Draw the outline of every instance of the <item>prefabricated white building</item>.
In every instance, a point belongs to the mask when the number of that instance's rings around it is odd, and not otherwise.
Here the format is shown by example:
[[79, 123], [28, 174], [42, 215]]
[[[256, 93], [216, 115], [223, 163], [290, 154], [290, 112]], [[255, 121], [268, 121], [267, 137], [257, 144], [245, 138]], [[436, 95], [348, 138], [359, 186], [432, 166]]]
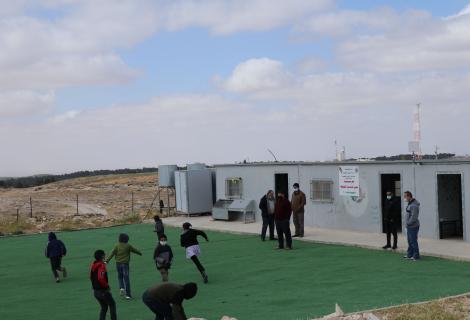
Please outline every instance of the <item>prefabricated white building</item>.
[[[277, 191], [283, 190], [291, 196], [293, 183], [298, 182], [307, 198], [305, 217], [305, 225], [314, 227], [351, 230], [378, 233], [383, 232], [382, 204], [386, 191], [391, 190], [402, 199], [402, 228], [404, 228], [405, 205], [403, 199], [403, 192], [409, 190], [421, 204], [420, 213], [420, 236], [434, 239], [449, 238], [459, 238], [470, 242], [470, 208], [465, 207], [470, 201], [470, 183], [470, 161], [460, 160], [425, 160], [417, 162], [407, 161], [365, 161], [317, 162], [279, 162], [232, 164], [215, 165], [216, 177], [216, 199], [232, 199], [237, 198], [257, 201], [270, 189]], [[346, 166], [358, 168], [359, 196], [349, 196], [339, 195], [339, 169]], [[261, 220], [259, 211], [257, 211], [257, 220]]]

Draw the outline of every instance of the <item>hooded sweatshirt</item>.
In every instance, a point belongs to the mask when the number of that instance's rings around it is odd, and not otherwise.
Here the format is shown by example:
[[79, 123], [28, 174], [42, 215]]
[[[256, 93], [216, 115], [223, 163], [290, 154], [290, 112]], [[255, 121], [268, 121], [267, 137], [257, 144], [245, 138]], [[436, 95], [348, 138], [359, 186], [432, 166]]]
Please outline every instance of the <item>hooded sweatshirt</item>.
[[109, 290], [109, 286], [107, 272], [105, 263], [102, 261], [94, 261], [91, 266], [90, 271], [90, 279], [94, 290], [102, 291], [106, 291]]
[[142, 253], [129, 244], [122, 242], [118, 242], [120, 243], [116, 244], [113, 250], [109, 256], [106, 261], [108, 262], [115, 256], [116, 263], [129, 264], [131, 252], [136, 253], [134, 254], [142, 255]]
[[406, 226], [409, 228], [416, 228], [420, 226], [420, 223], [418, 218], [419, 214], [420, 203], [415, 199], [412, 199], [408, 204], [406, 208]]
[[54, 232], [50, 232], [48, 236], [49, 241], [46, 248], [45, 252], [45, 256], [48, 258], [59, 257], [65, 256], [67, 251], [65, 246], [63, 242], [62, 241], [57, 239], [56, 235]]

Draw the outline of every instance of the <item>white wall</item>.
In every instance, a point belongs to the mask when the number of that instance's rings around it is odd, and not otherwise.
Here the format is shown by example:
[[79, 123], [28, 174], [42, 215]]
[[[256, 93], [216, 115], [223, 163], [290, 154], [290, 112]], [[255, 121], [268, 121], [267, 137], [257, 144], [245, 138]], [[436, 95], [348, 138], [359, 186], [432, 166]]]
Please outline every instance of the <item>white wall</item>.
[[[369, 163], [365, 164], [357, 164], [360, 172], [361, 199], [353, 199], [349, 197], [339, 196], [338, 185], [338, 164], [317, 164], [262, 165], [224, 166], [216, 167], [216, 189], [217, 199], [225, 199], [225, 178], [241, 177], [243, 181], [243, 198], [258, 201], [265, 194], [268, 189], [274, 189], [274, 173], [289, 173], [289, 192], [292, 193], [292, 184], [297, 181], [307, 197], [307, 201], [305, 217], [305, 225], [315, 227], [352, 230], [378, 233], [382, 232], [381, 201], [381, 174], [396, 173], [401, 175], [402, 191], [410, 190], [421, 204], [420, 211], [420, 236], [439, 239], [439, 232], [437, 198], [437, 173], [462, 173], [464, 239], [470, 239], [470, 218], [465, 205], [470, 199], [470, 187], [466, 188], [470, 183], [470, 163], [464, 164], [427, 164], [423, 165], [397, 162], [396, 164]], [[333, 181], [334, 199], [332, 203], [320, 203], [310, 200], [310, 183], [311, 179], [324, 179]], [[406, 204], [402, 201], [402, 218], [403, 224]], [[260, 219], [259, 211], [256, 220]]]

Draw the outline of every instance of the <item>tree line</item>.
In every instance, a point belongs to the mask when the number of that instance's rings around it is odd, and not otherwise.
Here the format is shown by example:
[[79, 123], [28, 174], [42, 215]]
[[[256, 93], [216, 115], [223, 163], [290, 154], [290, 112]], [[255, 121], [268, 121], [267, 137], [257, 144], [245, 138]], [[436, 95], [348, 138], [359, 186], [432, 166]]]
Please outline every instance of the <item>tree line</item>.
[[25, 188], [38, 186], [46, 184], [63, 180], [75, 178], [95, 176], [102, 175], [121, 174], [144, 173], [158, 172], [158, 168], [152, 167], [147, 168], [145, 167], [140, 169], [128, 169], [130, 168], [111, 170], [99, 170], [87, 171], [89, 170], [75, 172], [66, 174], [54, 175], [37, 175], [24, 177], [12, 178], [8, 178], [0, 179], [0, 188]]

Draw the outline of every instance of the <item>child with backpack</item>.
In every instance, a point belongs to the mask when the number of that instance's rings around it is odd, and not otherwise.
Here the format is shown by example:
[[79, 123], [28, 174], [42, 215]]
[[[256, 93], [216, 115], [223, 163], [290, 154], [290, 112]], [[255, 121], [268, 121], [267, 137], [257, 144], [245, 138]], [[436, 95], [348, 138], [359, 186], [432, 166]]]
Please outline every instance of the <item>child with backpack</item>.
[[117, 270], [118, 274], [118, 278], [120, 289], [120, 295], [124, 297], [128, 300], [132, 299], [131, 292], [130, 284], [129, 265], [131, 252], [137, 254], [141, 256], [143, 254], [128, 243], [129, 237], [127, 234], [123, 233], [119, 235], [118, 245], [117, 243], [106, 261], [107, 264], [115, 256]]
[[173, 257], [173, 253], [171, 247], [167, 243], [167, 238], [165, 234], [160, 235], [159, 241], [154, 251], [153, 258], [156, 264], [157, 269], [160, 273], [162, 278], [162, 282], [168, 282], [168, 271], [171, 266]]
[[54, 232], [50, 232], [48, 236], [48, 243], [45, 252], [45, 256], [50, 259], [51, 268], [57, 284], [60, 282], [58, 271], [60, 271], [63, 273], [63, 277], [66, 278], [67, 276], [66, 268], [61, 266], [62, 258], [67, 254], [66, 248], [64, 244], [61, 240], [58, 240], [56, 235]]
[[106, 264], [104, 262], [105, 256], [105, 252], [102, 250], [96, 250], [94, 254], [95, 261], [92, 264], [90, 270], [90, 278], [94, 292], [94, 296], [99, 303], [101, 307], [99, 319], [104, 320], [106, 319], [106, 314], [109, 307], [110, 310], [111, 320], [117, 320], [116, 311], [116, 305], [111, 293], [108, 281], [108, 277], [106, 268]]

